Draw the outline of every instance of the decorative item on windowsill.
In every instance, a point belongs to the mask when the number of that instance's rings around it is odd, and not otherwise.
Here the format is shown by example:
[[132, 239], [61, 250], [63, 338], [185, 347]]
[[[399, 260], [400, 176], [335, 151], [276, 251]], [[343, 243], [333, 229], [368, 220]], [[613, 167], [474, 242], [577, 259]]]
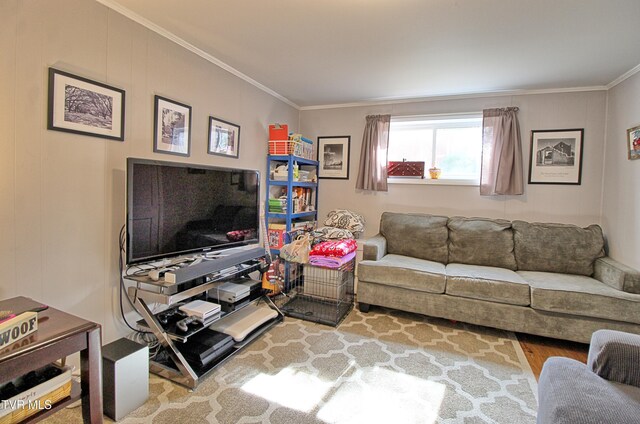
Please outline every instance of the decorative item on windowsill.
[[435, 167], [430, 168], [429, 170], [430, 178], [433, 179], [439, 179], [439, 178], [441, 174], [441, 169], [434, 166]]
[[388, 161], [388, 176], [393, 177], [413, 177], [424, 178], [425, 162], [421, 161], [407, 161], [403, 158], [402, 162]]

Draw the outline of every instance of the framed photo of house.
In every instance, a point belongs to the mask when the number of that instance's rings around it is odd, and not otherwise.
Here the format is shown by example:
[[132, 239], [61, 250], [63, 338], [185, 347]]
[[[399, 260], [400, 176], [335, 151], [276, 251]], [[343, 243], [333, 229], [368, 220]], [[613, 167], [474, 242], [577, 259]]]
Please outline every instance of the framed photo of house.
[[640, 159], [640, 126], [636, 126], [627, 130], [627, 139], [628, 159], [633, 160]]
[[584, 129], [567, 129], [565, 130], [532, 130], [529, 172], [528, 184], [558, 184], [581, 185], [581, 173]]
[[349, 179], [350, 140], [350, 136], [328, 136], [324, 137], [320, 136], [318, 139], [318, 159], [319, 163], [318, 178], [333, 179]]
[[211, 116], [209, 118], [209, 134], [208, 153], [211, 154], [235, 158], [239, 158], [240, 126]]
[[121, 89], [55, 69], [49, 67], [48, 108], [48, 129], [123, 141], [124, 137], [125, 107], [125, 91]]
[[190, 156], [191, 126], [191, 106], [186, 105], [157, 95], [155, 96], [154, 119], [154, 152], [186, 156]]

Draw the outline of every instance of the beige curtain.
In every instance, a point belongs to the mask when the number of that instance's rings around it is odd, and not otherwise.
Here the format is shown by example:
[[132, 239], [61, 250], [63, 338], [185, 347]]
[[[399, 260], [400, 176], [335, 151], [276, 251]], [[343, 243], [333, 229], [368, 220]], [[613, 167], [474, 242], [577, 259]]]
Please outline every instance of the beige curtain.
[[356, 188], [359, 189], [375, 191], [388, 191], [387, 180], [387, 157], [390, 122], [391, 115], [370, 115], [366, 117], [366, 124], [363, 137]]
[[522, 195], [524, 190], [522, 155], [522, 150], [519, 123], [517, 117], [518, 107], [511, 107], [507, 108], [489, 109], [483, 111], [482, 167], [481, 172], [480, 195]]

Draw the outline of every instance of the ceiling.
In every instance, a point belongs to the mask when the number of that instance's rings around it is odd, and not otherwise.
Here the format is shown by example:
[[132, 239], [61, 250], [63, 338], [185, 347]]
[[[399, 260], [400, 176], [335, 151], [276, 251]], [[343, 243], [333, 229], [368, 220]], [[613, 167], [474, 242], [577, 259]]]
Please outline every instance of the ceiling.
[[558, 90], [576, 88], [602, 88], [640, 65], [640, 0], [325, 0], [315, 1], [293, 0], [186, 0], [96, 0], [201, 54], [213, 62], [298, 107], [303, 107], [519, 90]]

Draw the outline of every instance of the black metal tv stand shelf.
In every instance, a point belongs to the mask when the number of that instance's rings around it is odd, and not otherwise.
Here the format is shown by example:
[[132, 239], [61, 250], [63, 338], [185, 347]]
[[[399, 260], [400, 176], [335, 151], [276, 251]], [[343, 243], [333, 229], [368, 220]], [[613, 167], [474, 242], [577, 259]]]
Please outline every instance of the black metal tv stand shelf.
[[189, 338], [208, 328], [211, 322], [190, 326], [187, 332], [176, 331], [176, 320], [163, 324], [148, 305], [158, 303], [171, 307], [214, 289], [226, 281], [248, 275], [253, 272], [262, 270], [265, 252], [262, 248], [248, 248], [231, 249], [218, 266], [215, 259], [206, 267], [198, 267], [202, 273], [191, 280], [173, 284], [167, 283], [161, 280], [155, 282], [146, 276], [127, 276], [127, 278], [136, 283], [128, 288], [128, 292], [138, 313], [142, 316], [141, 327], [150, 331], [156, 336], [160, 344], [159, 352], [150, 362], [150, 371], [191, 389], [196, 388], [200, 381], [227, 359], [254, 340], [270, 328], [283, 320], [284, 316], [265, 295], [244, 304], [236, 310], [222, 312], [216, 322], [230, 316], [250, 304], [265, 302], [273, 306], [277, 313], [277, 317], [261, 325], [252, 332], [241, 342], [234, 345], [231, 349], [205, 365], [187, 360], [179, 348], [179, 344], [187, 342]]

